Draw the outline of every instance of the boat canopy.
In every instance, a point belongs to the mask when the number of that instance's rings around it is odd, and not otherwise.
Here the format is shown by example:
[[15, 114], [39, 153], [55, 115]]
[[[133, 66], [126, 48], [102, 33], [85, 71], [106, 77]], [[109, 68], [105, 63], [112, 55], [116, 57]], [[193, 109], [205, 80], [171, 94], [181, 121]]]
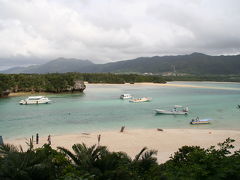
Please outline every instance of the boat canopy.
[[174, 105], [175, 108], [180, 108], [184, 106], [178, 105]]
[[31, 96], [26, 99], [32, 100], [35, 100], [45, 98], [45, 96]]
[[208, 121], [212, 119], [210, 119], [201, 119], [198, 121]]

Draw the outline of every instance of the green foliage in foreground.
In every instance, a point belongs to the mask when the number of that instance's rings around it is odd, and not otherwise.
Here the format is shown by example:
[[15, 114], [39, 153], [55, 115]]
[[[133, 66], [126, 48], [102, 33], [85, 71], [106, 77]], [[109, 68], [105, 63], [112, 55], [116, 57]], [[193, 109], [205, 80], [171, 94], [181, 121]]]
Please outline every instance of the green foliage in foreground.
[[95, 145], [88, 147], [84, 144], [74, 144], [71, 151], [59, 146], [57, 150], [52, 149], [50, 145], [44, 145], [43, 147], [35, 149], [30, 145], [28, 151], [23, 151], [22, 148], [7, 144], [0, 146], [0, 180], [10, 180], [14, 179], [23, 180], [28, 180], [32, 179], [37, 180], [57, 179], [62, 180], [110, 180], [148, 180], [171, 179], [240, 179], [240, 151], [230, 152], [233, 147], [232, 143], [234, 140], [228, 138], [225, 142], [219, 144], [217, 148], [213, 146], [207, 149], [196, 146], [183, 146], [166, 162], [158, 165], [156, 157], [157, 152], [153, 150], [148, 150], [144, 147], [132, 160], [126, 153], [120, 152], [109, 152], [105, 146], [97, 146]]

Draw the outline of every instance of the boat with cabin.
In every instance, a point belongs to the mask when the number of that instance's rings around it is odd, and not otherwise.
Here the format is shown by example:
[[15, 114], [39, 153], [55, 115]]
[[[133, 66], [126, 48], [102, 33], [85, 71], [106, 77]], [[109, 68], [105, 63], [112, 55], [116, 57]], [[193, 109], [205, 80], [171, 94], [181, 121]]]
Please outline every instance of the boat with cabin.
[[[156, 114], [160, 114], [173, 115], [187, 115], [189, 110], [188, 111], [188, 107], [178, 106], [180, 105], [175, 105], [173, 109], [171, 110], [165, 110], [159, 109], [155, 109]], [[182, 109], [179, 109], [180, 108]]]
[[207, 124], [211, 123], [208, 121], [211, 119], [200, 119], [197, 117], [196, 119], [192, 119], [190, 123], [192, 125], [206, 124]]
[[147, 97], [143, 97], [141, 98], [135, 98], [128, 101], [131, 102], [135, 102], [133, 103], [144, 102], [148, 102], [152, 100], [152, 99]]
[[122, 94], [120, 97], [120, 99], [131, 99], [132, 97], [132, 95], [130, 94]]
[[50, 101], [47, 97], [43, 96], [30, 96], [24, 100], [22, 100], [18, 103], [22, 105], [35, 104], [48, 104], [51, 100]]

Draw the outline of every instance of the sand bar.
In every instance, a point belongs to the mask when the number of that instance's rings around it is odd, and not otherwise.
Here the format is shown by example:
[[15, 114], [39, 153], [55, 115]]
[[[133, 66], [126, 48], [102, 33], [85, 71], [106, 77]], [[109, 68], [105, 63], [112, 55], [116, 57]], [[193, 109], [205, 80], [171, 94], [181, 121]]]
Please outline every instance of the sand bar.
[[[164, 162], [169, 159], [170, 155], [177, 151], [179, 147], [186, 145], [195, 145], [207, 148], [220, 142], [223, 142], [226, 138], [230, 137], [236, 140], [234, 143], [235, 150], [240, 149], [240, 131], [228, 130], [213, 130], [191, 129], [165, 129], [162, 131], [157, 131], [157, 129], [126, 129], [122, 134], [118, 131], [105, 131], [89, 133], [90, 132], [81, 132], [78, 134], [52, 135], [51, 139], [52, 141], [52, 147], [57, 148], [55, 147], [62, 146], [71, 149], [71, 146], [76, 143], [85, 143], [89, 145], [97, 144], [97, 138], [98, 134], [101, 134], [101, 138], [100, 145], [107, 146], [110, 151], [122, 151], [133, 157], [145, 146], [158, 151], [157, 157], [159, 162]], [[6, 139], [4, 143], [9, 143], [17, 145], [21, 145], [26, 149], [25, 138], [23, 138], [10, 140]], [[40, 133], [40, 143], [37, 147], [41, 147], [45, 143], [47, 143], [47, 137], [41, 137]]]
[[[210, 89], [227, 90], [235, 90], [240, 91], [240, 88], [224, 87], [224, 85], [221, 87], [214, 86], [198, 85], [184, 84], [172, 83], [174, 82], [168, 83], [159, 83], [145, 82], [130, 84], [131, 83], [119, 84], [115, 84], [97, 83], [89, 83], [85, 82], [86, 85], [92, 85], [105, 86], [118, 85], [122, 85], [139, 86], [155, 86], [168, 87], [172, 87], [189, 88], [193, 88]], [[206, 82], [214, 84], [218, 84], [225, 83], [225, 82], [210, 82], [206, 81]], [[178, 81], [181, 82], [190, 82], [191, 84], [191, 81]], [[228, 82], [226, 82], [226, 83], [230, 83]], [[237, 82], [236, 84], [238, 84]]]
[[[240, 88], [222, 87], [207, 86], [199, 85], [182, 84], [168, 83], [156, 83], [146, 82], [130, 84], [130, 83], [121, 84], [117, 84], [99, 83], [93, 83], [83, 82], [87, 85], [107, 86], [116, 85], [120, 85], [141, 86], [154, 86], [171, 87], [189, 88], [197, 88], [210, 89], [227, 90], [235, 90], [240, 91]], [[71, 93], [62, 92], [64, 93], [59, 93], [41, 92], [18, 92], [16, 93], [11, 93], [10, 92], [9, 97], [24, 96], [42, 95], [60, 94], [69, 94]], [[223, 83], [223, 82], [208, 82], [209, 83], [215, 84], [218, 83], [218, 84]], [[178, 81], [181, 82], [191, 82], [189, 81]], [[76, 94], [79, 92], [75, 92]], [[227, 83], [228, 82], [224, 82], [225, 83]]]

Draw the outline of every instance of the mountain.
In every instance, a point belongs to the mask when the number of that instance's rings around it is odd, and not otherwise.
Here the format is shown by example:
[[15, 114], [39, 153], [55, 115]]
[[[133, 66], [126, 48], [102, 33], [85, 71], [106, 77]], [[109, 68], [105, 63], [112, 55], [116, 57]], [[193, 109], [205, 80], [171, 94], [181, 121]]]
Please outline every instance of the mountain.
[[99, 72], [133, 72], [146, 73], [144, 72], [156, 73], [173, 72], [175, 68], [177, 73], [198, 74], [240, 74], [240, 55], [234, 56], [211, 56], [199, 53], [193, 53], [189, 55], [168, 56], [164, 56], [160, 57], [159, 56], [149, 57], [141, 57], [133, 60], [123, 61], [112, 63], [108, 63], [101, 66], [103, 67], [98, 68]]
[[87, 66], [94, 65], [91, 61], [85, 60], [71, 59], [59, 58], [57, 59], [41, 65], [37, 65], [26, 67], [15, 67], [1, 72], [9, 74], [12, 73], [12, 74], [17, 73], [37, 73], [41, 74], [48, 73], [53, 73], [57, 72], [60, 73], [73, 72], [77, 72], [81, 71]]
[[188, 74], [240, 74], [240, 55], [226, 56], [211, 56], [200, 53], [193, 53], [188, 55], [166, 56], [140, 57], [135, 59], [122, 61], [114, 62], [103, 64], [95, 64], [88, 60], [68, 59], [61, 58], [54, 60], [42, 65], [32, 66], [25, 68], [17, 69], [19, 68], [11, 69], [7, 70], [1, 73], [52, 73], [57, 72], [61, 73], [68, 72], [96, 73], [110, 72], [117, 73], [149, 73], [160, 74], [172, 72]]

